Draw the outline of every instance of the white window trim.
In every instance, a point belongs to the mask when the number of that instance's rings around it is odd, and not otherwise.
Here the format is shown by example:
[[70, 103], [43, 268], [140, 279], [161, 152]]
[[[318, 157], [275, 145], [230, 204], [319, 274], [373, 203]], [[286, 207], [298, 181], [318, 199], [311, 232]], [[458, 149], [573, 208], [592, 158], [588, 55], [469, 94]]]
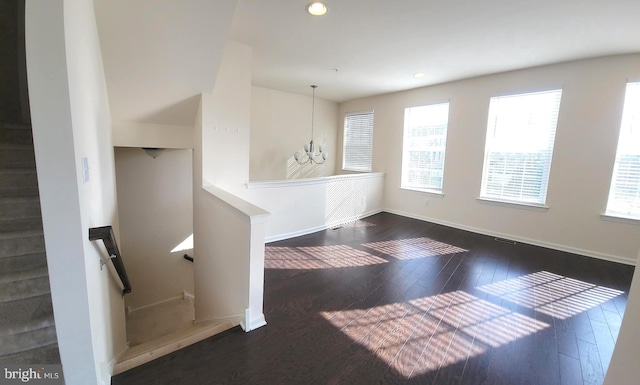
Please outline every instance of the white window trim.
[[[602, 218], [606, 220], [612, 220], [609, 218], [619, 218], [626, 223], [633, 221], [640, 221], [640, 213], [637, 208], [634, 209], [630, 208], [628, 212], [614, 211], [615, 207], [623, 207], [624, 199], [619, 200], [615, 200], [615, 192], [625, 189], [623, 187], [615, 188], [618, 181], [618, 177], [617, 173], [619, 169], [621, 156], [638, 156], [639, 151], [638, 147], [633, 146], [630, 152], [620, 151], [628, 146], [621, 146], [621, 143], [635, 143], [640, 136], [637, 131], [640, 130], [640, 109], [634, 103], [639, 101], [635, 99], [628, 99], [631, 86], [637, 99], [640, 95], [640, 81], [627, 81], [625, 88], [625, 96], [620, 124], [617, 144], [615, 158], [612, 169], [612, 173], [605, 211]], [[636, 172], [632, 174], [621, 174], [624, 175], [631, 175], [637, 178], [639, 174]], [[636, 184], [636, 194], [640, 187]], [[628, 107], [632, 111], [627, 111]], [[625, 130], [630, 128], [630, 132]]]
[[[444, 196], [443, 192], [444, 186], [444, 172], [446, 161], [446, 142], [448, 138], [449, 121], [450, 113], [450, 100], [444, 100], [440, 101], [425, 104], [414, 105], [405, 107], [405, 120], [403, 130], [402, 153], [400, 183], [400, 188], [404, 190], [421, 192]], [[407, 138], [406, 113], [407, 109], [432, 106], [442, 105], [447, 103], [447, 121], [445, 139], [445, 147], [442, 171], [443, 175], [442, 185], [439, 189], [430, 187], [416, 187], [405, 185], [405, 168], [406, 162], [405, 155], [405, 145]]]
[[[502, 203], [513, 206], [522, 206], [526, 208], [531, 208], [543, 210], [547, 210], [546, 200], [548, 193], [548, 188], [552, 167], [551, 168], [555, 144], [555, 138], [560, 117], [560, 112], [563, 90], [560, 86], [556, 88], [544, 89], [539, 90], [515, 93], [508, 93], [492, 96], [489, 102], [489, 108], [487, 122], [487, 139], [485, 139], [485, 150], [481, 181], [479, 201], [484, 201], [494, 203]], [[548, 169], [546, 172], [546, 186], [544, 189], [544, 198], [542, 202], [534, 202], [523, 200], [510, 199], [487, 195], [483, 195], [485, 188], [485, 179], [487, 171], [487, 142], [489, 134], [489, 130], [493, 127], [489, 120], [491, 117], [491, 99], [498, 98], [513, 97], [545, 93], [550, 93], [554, 92], [560, 92], [557, 114], [555, 118], [556, 125], [554, 128], [553, 138], [550, 149]]]
[[[343, 129], [342, 162], [342, 170], [347, 171], [353, 172], [368, 173], [373, 172], [373, 151], [374, 139], [375, 117], [374, 110], [366, 110], [362, 111], [358, 111], [348, 112], [344, 114], [343, 125]], [[347, 128], [346, 121], [349, 116], [358, 115], [363, 115], [366, 114], [371, 114], [373, 123], [371, 129], [371, 161], [367, 170], [359, 169], [345, 166], [347, 149], [347, 142], [346, 138], [347, 134]]]

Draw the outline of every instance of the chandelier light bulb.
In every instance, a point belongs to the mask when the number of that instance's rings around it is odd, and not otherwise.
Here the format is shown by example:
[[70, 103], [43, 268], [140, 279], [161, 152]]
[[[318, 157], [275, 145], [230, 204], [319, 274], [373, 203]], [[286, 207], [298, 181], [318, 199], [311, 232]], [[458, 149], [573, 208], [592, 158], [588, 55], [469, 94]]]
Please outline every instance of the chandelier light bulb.
[[314, 123], [315, 101], [315, 90], [317, 87], [317, 85], [311, 85], [312, 90], [312, 103], [311, 126], [311, 139], [309, 143], [304, 145], [304, 150], [306, 154], [306, 159], [301, 160], [301, 154], [299, 151], [295, 153], [293, 157], [298, 164], [323, 164], [327, 160], [328, 154], [324, 146], [319, 144], [318, 148], [319, 152], [316, 153], [313, 137], [314, 139]]

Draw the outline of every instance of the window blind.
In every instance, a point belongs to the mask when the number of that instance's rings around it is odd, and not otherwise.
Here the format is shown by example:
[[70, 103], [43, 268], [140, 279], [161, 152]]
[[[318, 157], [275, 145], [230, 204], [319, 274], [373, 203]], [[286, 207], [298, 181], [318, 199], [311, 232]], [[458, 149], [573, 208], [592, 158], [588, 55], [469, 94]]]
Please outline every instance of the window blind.
[[545, 205], [554, 142], [562, 90], [558, 90], [494, 97], [490, 99], [481, 190], [481, 198], [518, 203], [540, 205]]
[[372, 171], [373, 122], [374, 116], [373, 112], [365, 112], [361, 113], [353, 113], [345, 115], [344, 132], [343, 165], [343, 170], [369, 172]]
[[614, 168], [606, 211], [607, 215], [640, 219], [640, 83], [628, 83], [626, 88], [625, 99]]
[[401, 187], [407, 189], [442, 192], [449, 109], [449, 102], [437, 104], [406, 108], [405, 112], [402, 169]]

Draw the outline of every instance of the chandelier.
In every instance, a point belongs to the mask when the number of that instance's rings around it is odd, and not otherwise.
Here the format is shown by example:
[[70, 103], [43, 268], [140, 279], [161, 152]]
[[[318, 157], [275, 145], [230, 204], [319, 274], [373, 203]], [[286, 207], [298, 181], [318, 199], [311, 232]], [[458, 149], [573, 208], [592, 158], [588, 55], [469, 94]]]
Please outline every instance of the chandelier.
[[294, 158], [298, 164], [308, 164], [306, 163], [315, 164], [324, 164], [329, 154], [325, 150], [324, 146], [320, 145], [318, 147], [318, 152], [316, 152], [313, 139], [314, 123], [315, 101], [315, 90], [317, 87], [317, 85], [311, 85], [312, 90], [312, 107], [311, 130], [311, 139], [309, 143], [304, 145], [304, 150], [307, 156], [303, 156], [299, 151], [294, 154]]

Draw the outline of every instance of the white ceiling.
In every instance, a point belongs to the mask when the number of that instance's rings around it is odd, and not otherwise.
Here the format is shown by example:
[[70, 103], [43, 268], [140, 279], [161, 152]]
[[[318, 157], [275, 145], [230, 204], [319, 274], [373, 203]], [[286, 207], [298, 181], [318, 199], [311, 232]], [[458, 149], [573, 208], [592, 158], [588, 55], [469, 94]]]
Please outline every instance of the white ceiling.
[[[356, 0], [326, 0], [329, 11], [325, 16], [315, 17], [306, 13], [305, 6], [310, 0], [240, 0], [229, 35], [231, 39], [253, 47], [253, 85], [297, 93], [310, 93], [309, 84], [319, 84], [316, 96], [339, 102], [365, 96], [413, 88], [499, 72], [578, 59], [616, 54], [640, 52], [640, 0]], [[427, 75], [420, 80], [413, 77], [418, 71]]]
[[[310, 95], [310, 84], [319, 84], [316, 96], [337, 102], [373, 95], [510, 70], [597, 56], [640, 52], [640, 0], [325, 0], [330, 10], [324, 17], [313, 17], [305, 12], [306, 0], [95, 0], [97, 17], [112, 115], [114, 119], [189, 126], [193, 125], [199, 92], [211, 92], [225, 41], [229, 38], [253, 47], [253, 85]], [[413, 77], [417, 71], [427, 75], [420, 80]]]

